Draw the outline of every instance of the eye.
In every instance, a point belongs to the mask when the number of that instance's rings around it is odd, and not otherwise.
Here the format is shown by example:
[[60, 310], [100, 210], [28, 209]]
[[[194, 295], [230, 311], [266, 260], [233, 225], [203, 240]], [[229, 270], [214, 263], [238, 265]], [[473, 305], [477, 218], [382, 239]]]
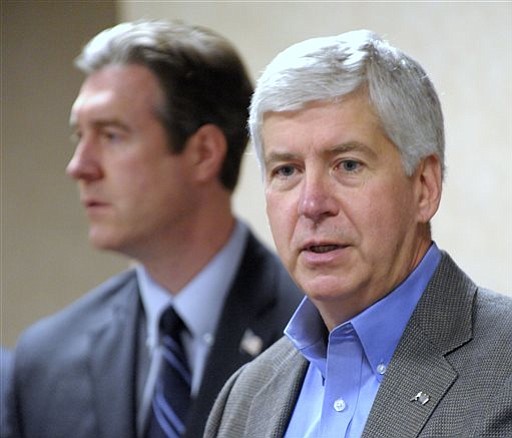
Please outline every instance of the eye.
[[110, 142], [114, 142], [120, 139], [120, 135], [117, 132], [113, 131], [108, 131], [108, 130], [103, 132], [103, 136], [106, 141]]
[[272, 176], [275, 176], [283, 178], [287, 178], [291, 176], [295, 173], [295, 168], [291, 165], [282, 165], [272, 170]]
[[105, 127], [100, 131], [100, 135], [101, 141], [105, 144], [121, 144], [125, 141], [126, 137], [126, 133], [122, 130], [115, 127]]
[[355, 160], [345, 160], [340, 163], [339, 167], [341, 167], [344, 171], [352, 173], [358, 171], [361, 167], [361, 163]]

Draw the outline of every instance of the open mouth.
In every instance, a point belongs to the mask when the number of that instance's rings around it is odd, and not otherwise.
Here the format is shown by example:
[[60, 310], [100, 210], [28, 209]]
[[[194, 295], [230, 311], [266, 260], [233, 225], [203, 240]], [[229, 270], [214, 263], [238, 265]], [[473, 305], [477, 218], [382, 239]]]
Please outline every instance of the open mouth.
[[334, 245], [330, 244], [332, 245], [313, 245], [306, 248], [306, 250], [315, 253], [320, 254], [325, 253], [336, 250], [342, 248], [340, 245]]

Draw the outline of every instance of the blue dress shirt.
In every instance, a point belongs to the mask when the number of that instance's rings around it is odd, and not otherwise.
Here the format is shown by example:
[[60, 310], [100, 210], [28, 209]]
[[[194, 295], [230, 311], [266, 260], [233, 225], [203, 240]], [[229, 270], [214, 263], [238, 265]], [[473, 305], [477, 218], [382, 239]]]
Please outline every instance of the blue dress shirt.
[[389, 363], [407, 324], [421, 296], [441, 259], [441, 254], [434, 242], [420, 263], [404, 282], [386, 296], [348, 321], [333, 329], [328, 335], [328, 340], [326, 344], [326, 328], [315, 306], [305, 297], [284, 332], [305, 358], [310, 362], [300, 394], [284, 438], [320, 438], [360, 437], [362, 433], [374, 400]]

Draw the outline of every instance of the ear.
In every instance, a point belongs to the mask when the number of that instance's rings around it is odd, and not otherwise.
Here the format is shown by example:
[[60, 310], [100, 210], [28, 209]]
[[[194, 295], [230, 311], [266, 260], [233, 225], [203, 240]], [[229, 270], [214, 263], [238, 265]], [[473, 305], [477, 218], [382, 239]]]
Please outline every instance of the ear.
[[418, 213], [418, 222], [427, 224], [437, 211], [440, 203], [442, 188], [442, 182], [441, 165], [439, 159], [436, 155], [431, 155], [424, 158], [420, 163], [414, 174], [415, 178]]
[[206, 124], [202, 126], [188, 139], [186, 149], [191, 158], [196, 180], [200, 182], [210, 182], [213, 180], [218, 179], [222, 168], [227, 151], [227, 141], [221, 129], [215, 125], [211, 124]]

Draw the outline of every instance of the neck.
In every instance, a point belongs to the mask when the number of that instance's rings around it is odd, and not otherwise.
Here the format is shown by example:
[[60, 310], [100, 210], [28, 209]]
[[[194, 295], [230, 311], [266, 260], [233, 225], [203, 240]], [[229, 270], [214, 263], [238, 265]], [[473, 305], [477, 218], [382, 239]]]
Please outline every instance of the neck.
[[225, 245], [228, 241], [234, 229], [235, 220], [232, 214], [229, 197], [214, 201], [211, 208], [201, 208], [199, 213], [187, 218], [182, 225], [167, 235], [156, 239], [152, 248], [144, 248], [144, 253], [134, 257], [143, 265], [154, 280], [173, 294], [176, 294], [200, 272]]

